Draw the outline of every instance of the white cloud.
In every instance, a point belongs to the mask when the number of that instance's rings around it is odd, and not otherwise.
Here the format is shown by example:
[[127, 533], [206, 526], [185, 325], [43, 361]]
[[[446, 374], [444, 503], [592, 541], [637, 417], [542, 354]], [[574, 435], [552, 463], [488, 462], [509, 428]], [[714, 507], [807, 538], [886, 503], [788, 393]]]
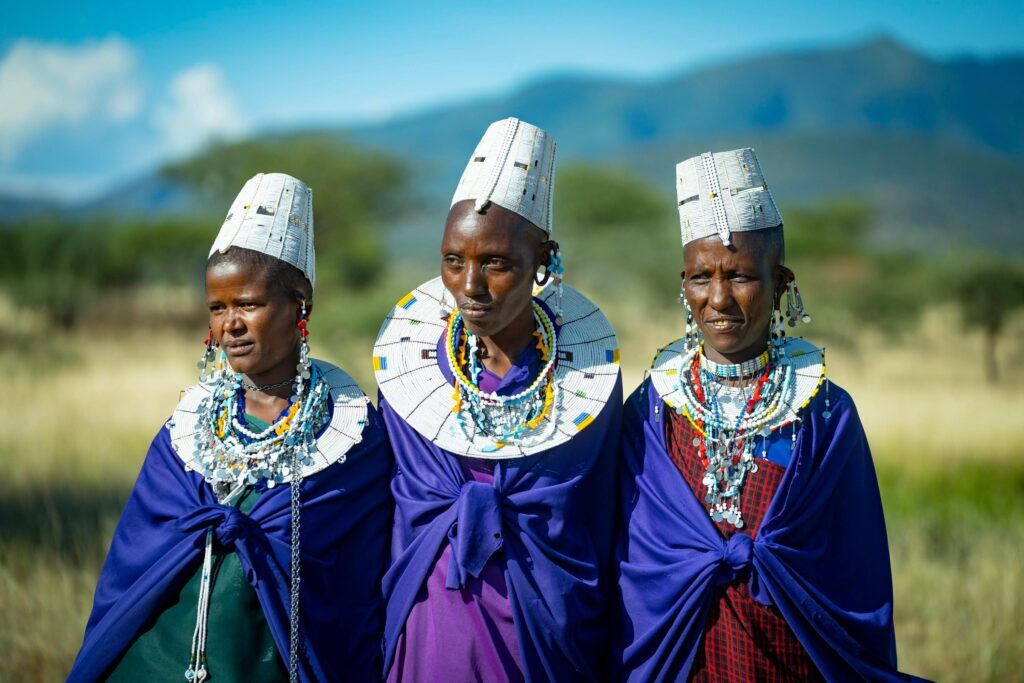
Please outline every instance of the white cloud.
[[11, 162], [26, 144], [54, 127], [79, 124], [94, 120], [118, 123], [128, 121], [137, 116], [142, 107], [143, 95], [138, 77], [135, 53], [131, 47], [118, 37], [73, 46], [24, 40], [17, 41], [0, 63], [0, 149], [0, 162]]
[[243, 134], [247, 126], [236, 105], [220, 69], [212, 64], [197, 64], [177, 74], [170, 83], [168, 96], [154, 111], [153, 123], [160, 133], [169, 152], [178, 155], [193, 151], [212, 139], [229, 139]]

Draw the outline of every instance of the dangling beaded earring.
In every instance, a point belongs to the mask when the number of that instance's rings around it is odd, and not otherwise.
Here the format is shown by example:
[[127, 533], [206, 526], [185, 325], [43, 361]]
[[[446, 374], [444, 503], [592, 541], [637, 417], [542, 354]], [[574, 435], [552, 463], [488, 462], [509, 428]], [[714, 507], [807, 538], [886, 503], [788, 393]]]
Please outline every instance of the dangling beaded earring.
[[[685, 312], [684, 339], [684, 348], [688, 352], [699, 347], [702, 342], [702, 334], [695, 322], [692, 310], [685, 295], [684, 283], [681, 283], [679, 297], [679, 302], [683, 307]], [[681, 278], [685, 278], [685, 272], [680, 272]]]
[[553, 309], [555, 316], [555, 322], [558, 326], [564, 324], [562, 304], [563, 294], [564, 264], [560, 254], [560, 249], [557, 243], [553, 241], [549, 263], [546, 267], [547, 272], [553, 279], [555, 286], [555, 303]]
[[440, 303], [440, 319], [444, 321], [448, 320], [454, 308], [454, 305], [449, 305], [447, 298], [448, 297], [448, 293], [446, 289], [442, 289]]
[[777, 301], [772, 314], [772, 320], [770, 330], [770, 344], [776, 349], [781, 349], [785, 342], [785, 325], [781, 308], [781, 301]]
[[806, 313], [799, 290], [794, 278], [787, 282], [786, 297], [786, 313], [790, 327], [795, 327], [797, 322], [810, 323], [812, 318]]
[[205, 348], [204, 354], [200, 361], [197, 363], [197, 367], [200, 371], [199, 380], [204, 383], [212, 379], [216, 370], [216, 352], [217, 346], [213, 338], [212, 328], [210, 328], [207, 336], [204, 342]]
[[299, 344], [299, 361], [296, 367], [297, 373], [295, 381], [295, 394], [292, 399], [297, 402], [302, 396], [305, 382], [309, 380], [311, 376], [311, 365], [309, 357], [308, 335], [309, 337], [307, 304], [305, 298], [301, 302], [301, 312], [300, 319], [297, 324], [300, 335]]

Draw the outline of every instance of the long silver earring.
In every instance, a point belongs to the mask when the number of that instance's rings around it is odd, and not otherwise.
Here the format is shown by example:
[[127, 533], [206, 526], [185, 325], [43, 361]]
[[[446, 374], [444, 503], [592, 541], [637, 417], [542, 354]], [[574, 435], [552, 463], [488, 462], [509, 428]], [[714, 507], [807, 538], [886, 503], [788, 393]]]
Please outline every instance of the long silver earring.
[[692, 310], [685, 296], [684, 286], [681, 284], [679, 299], [679, 303], [683, 306], [685, 315], [684, 334], [684, 348], [688, 352], [699, 347], [703, 340], [701, 331], [695, 321]]
[[300, 318], [297, 324], [300, 336], [299, 343], [299, 361], [296, 367], [297, 374], [295, 380], [295, 389], [293, 399], [295, 401], [299, 400], [304, 394], [305, 384], [310, 381], [311, 375], [311, 363], [309, 357], [309, 353], [308, 338], [309, 334], [308, 325], [308, 312], [306, 302], [304, 298], [301, 303], [301, 309]]
[[211, 380], [215, 374], [216, 370], [216, 365], [217, 345], [213, 338], [212, 328], [210, 328], [207, 336], [204, 342], [205, 347], [204, 354], [200, 361], [196, 364], [200, 372], [199, 378], [200, 382], [205, 383]]
[[440, 300], [440, 319], [446, 321], [448, 320], [454, 308], [454, 305], [449, 305], [447, 299], [448, 293], [446, 289], [442, 289]]
[[564, 267], [559, 248], [557, 244], [551, 249], [549, 262], [546, 268], [546, 272], [550, 275], [553, 280], [556, 289], [555, 292], [553, 312], [555, 313], [555, 322], [558, 326], [564, 324], [562, 304], [563, 300], [563, 289]]
[[787, 282], [786, 295], [786, 315], [788, 319], [788, 326], [795, 327], [797, 322], [810, 323], [812, 318], [806, 313], [795, 277]]
[[781, 301], [777, 301], [772, 313], [772, 320], [770, 330], [770, 344], [777, 349], [781, 349], [785, 342], [785, 325], [781, 308]]

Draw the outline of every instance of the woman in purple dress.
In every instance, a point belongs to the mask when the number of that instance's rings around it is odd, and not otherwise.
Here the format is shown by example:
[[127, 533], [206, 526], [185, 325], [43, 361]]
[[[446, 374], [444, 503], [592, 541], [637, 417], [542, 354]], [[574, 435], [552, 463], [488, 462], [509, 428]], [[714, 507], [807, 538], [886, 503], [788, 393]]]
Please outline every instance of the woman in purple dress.
[[578, 292], [562, 285], [559, 246], [549, 238], [555, 145], [548, 133], [514, 118], [493, 123], [474, 152], [453, 199], [442, 242], [441, 277], [421, 285], [399, 301], [379, 332], [373, 360], [381, 395], [379, 404], [398, 464], [392, 484], [396, 505], [391, 565], [384, 582], [387, 611], [385, 634], [385, 671], [390, 681], [581, 681], [602, 678], [607, 672], [608, 633], [606, 599], [609, 591], [615, 464], [621, 408], [621, 384], [616, 336], [604, 314]]

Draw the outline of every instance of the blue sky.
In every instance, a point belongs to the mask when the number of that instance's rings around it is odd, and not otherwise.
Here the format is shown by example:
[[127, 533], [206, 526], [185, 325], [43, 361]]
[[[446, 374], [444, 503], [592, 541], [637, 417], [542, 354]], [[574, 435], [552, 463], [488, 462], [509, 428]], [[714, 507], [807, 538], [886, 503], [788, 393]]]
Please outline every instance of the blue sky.
[[556, 71], [580, 71], [649, 78], [730, 58], [774, 49], [850, 42], [884, 32], [936, 58], [969, 53], [983, 56], [1024, 50], [1024, 1], [924, 2], [919, 0], [842, 2], [605, 2], [434, 2], [317, 3], [207, 3], [181, 1], [168, 3], [29, 3], [5, 14], [0, 30], [0, 191], [80, 197], [101, 191], [168, 158], [190, 153], [212, 137], [242, 136], [261, 129], [384, 118], [434, 104], [505, 91], [530, 78]]

